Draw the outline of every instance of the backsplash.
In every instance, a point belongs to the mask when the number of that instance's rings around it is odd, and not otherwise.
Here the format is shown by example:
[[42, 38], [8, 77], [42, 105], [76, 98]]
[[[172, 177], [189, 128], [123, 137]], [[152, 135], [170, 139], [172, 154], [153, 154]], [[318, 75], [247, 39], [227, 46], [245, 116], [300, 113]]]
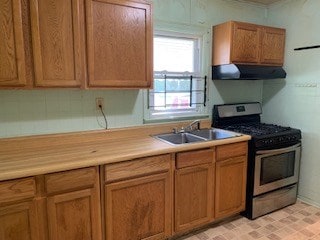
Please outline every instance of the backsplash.
[[[95, 100], [98, 96], [104, 98], [104, 110], [107, 116], [109, 128], [125, 127], [132, 126], [138, 126], [143, 124], [143, 90], [75, 90], [56, 89], [52, 90], [0, 90], [0, 138], [44, 134], [68, 132], [102, 129], [106, 126], [100, 111], [96, 110]], [[213, 104], [254, 101], [261, 101], [262, 95], [262, 81], [216, 81], [214, 84], [210, 79], [208, 85], [209, 89], [208, 100], [208, 114], [210, 117]]]
[[100, 97], [104, 97], [105, 111], [108, 119], [109, 127], [117, 127], [141, 125], [143, 120], [142, 118], [143, 114], [142, 93], [138, 90], [95, 90], [67, 90], [60, 89], [56, 90], [6, 90], [0, 91], [0, 137], [9, 137], [40, 134], [67, 132], [101, 129], [105, 128], [105, 123], [100, 111], [96, 111], [95, 98]]

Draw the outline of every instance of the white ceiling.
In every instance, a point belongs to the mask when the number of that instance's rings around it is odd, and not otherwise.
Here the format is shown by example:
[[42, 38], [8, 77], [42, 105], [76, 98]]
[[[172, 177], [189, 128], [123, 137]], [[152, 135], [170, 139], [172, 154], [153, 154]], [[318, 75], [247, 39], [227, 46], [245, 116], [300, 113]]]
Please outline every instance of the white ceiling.
[[281, 1], [282, 0], [243, 0], [241, 1], [248, 2], [257, 3], [265, 5], [269, 5], [273, 3]]

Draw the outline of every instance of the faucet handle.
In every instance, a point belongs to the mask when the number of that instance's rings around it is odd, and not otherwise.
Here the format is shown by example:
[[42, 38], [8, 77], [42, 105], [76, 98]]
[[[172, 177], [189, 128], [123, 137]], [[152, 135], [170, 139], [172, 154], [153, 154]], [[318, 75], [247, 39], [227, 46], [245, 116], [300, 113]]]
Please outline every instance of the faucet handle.
[[196, 123], [196, 130], [200, 130], [200, 120], [197, 120]]
[[178, 129], [179, 128], [175, 127], [171, 130], [173, 130], [173, 133], [177, 134], [178, 133]]

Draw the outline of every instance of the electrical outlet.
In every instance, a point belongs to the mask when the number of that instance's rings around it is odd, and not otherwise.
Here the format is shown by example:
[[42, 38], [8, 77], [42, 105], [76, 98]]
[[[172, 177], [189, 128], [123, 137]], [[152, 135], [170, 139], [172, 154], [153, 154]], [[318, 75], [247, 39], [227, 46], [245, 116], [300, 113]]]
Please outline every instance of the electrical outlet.
[[100, 105], [103, 110], [104, 108], [104, 99], [100, 97], [95, 99], [96, 101], [96, 109], [99, 110], [100, 110]]

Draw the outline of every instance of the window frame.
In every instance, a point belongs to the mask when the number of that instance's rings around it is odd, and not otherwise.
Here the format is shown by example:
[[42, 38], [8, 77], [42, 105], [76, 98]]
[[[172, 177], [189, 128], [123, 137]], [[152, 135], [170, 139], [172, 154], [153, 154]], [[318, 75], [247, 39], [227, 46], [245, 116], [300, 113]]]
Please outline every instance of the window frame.
[[[205, 74], [202, 71], [202, 64], [204, 43], [203, 42], [203, 35], [199, 34], [195, 34], [183, 33], [167, 31], [157, 31], [154, 33], [154, 37], [161, 37], [177, 39], [183, 39], [190, 40], [194, 41], [194, 54], [193, 65], [194, 71], [192, 72], [154, 71], [154, 82], [155, 76], [162, 75], [187, 76], [200, 77], [200, 76], [204, 77]], [[208, 116], [207, 115], [205, 104], [195, 104], [193, 107], [172, 109], [172, 108], [164, 110], [156, 110], [149, 107], [149, 90], [145, 91], [144, 98], [145, 99], [144, 116], [145, 121], [160, 120], [165, 119], [188, 118], [204, 116]]]

